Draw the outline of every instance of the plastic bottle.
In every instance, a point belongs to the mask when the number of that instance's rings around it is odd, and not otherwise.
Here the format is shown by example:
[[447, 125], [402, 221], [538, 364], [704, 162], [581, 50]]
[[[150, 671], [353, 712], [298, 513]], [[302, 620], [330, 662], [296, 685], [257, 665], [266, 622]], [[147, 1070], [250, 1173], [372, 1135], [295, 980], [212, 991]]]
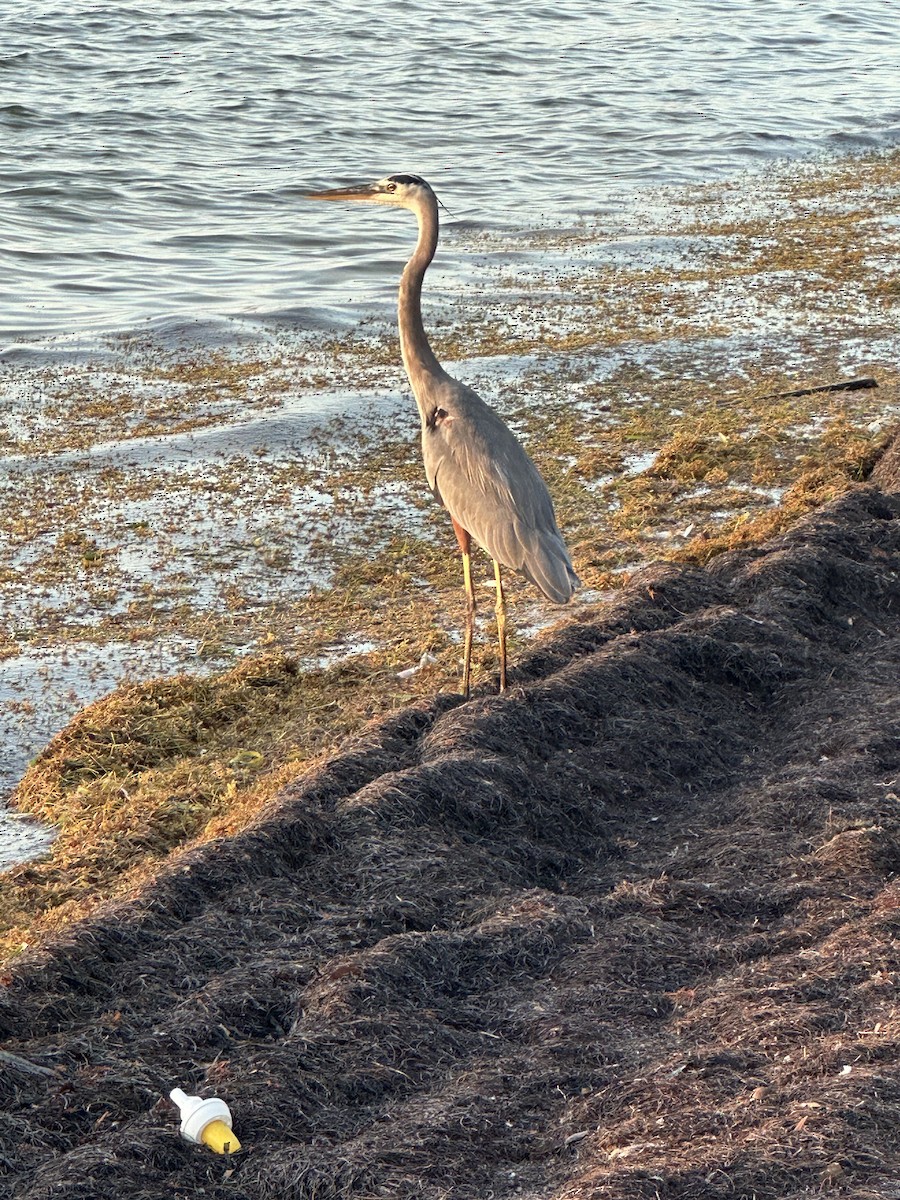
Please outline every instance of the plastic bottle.
[[220, 1154], [235, 1153], [241, 1149], [239, 1139], [232, 1133], [232, 1117], [228, 1106], [219, 1098], [202, 1099], [198, 1096], [189, 1096], [181, 1088], [173, 1088], [169, 1096], [179, 1109], [181, 1117], [180, 1135], [195, 1143], [202, 1144]]

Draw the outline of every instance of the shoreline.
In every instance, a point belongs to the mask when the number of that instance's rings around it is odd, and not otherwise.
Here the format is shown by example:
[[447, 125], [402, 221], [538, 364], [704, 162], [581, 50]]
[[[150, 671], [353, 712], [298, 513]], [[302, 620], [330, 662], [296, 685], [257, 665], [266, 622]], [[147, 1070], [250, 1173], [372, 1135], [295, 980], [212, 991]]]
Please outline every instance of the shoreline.
[[[392, 330], [376, 322], [313, 346], [275, 330], [265, 358], [249, 349], [180, 352], [132, 344], [120, 364], [2, 367], [19, 405], [2, 447], [11, 482], [3, 493], [3, 594], [13, 621], [0, 642], [0, 666], [10, 671], [28, 655], [45, 657], [46, 672], [1, 692], [6, 743], [19, 738], [6, 786], [38, 748], [33, 713], [55, 711], [60, 728], [97, 693], [61, 665], [109, 656], [96, 687], [108, 690], [118, 645], [136, 661], [199, 673], [192, 686], [202, 692], [215, 670], [253, 671], [244, 658], [320, 663], [303, 686], [313, 698], [298, 726], [264, 733], [253, 721], [222, 739], [222, 761], [197, 763], [198, 740], [151, 781], [144, 766], [136, 773], [147, 815], [178, 774], [191, 820], [167, 825], [155, 863], [189, 839], [237, 829], [279, 787], [368, 718], [455, 684], [462, 599], [448, 525], [421, 480], [414, 410], [407, 397]], [[650, 559], [703, 563], [716, 552], [775, 534], [861, 477], [899, 413], [900, 285], [896, 265], [900, 152], [806, 165], [746, 181], [656, 192], [628, 230], [603, 224], [536, 236], [527, 249], [508, 242], [514, 273], [488, 237], [487, 289], [424, 306], [438, 356], [500, 410], [524, 440], [547, 478], [588, 596], [569, 611], [540, 606], [524, 584], [511, 586], [512, 617], [519, 630], [585, 613]], [[116, 776], [62, 781], [52, 745], [17, 790], [18, 807], [66, 822], [67, 803], [83, 813], [64, 830], [74, 846], [84, 815]], [[48, 928], [146, 875], [139, 844], [125, 854], [131, 877], [112, 860], [102, 872], [113, 892], [69, 893]], [[879, 390], [765, 401], [766, 393], [863, 372], [879, 378]], [[103, 726], [103, 705], [124, 720], [122, 701], [154, 693], [135, 683], [98, 707], [93, 738]], [[494, 668], [489, 624], [479, 635], [475, 678], [488, 681]], [[100, 843], [71, 872], [97, 875]], [[53, 708], [54, 654], [67, 688]], [[329, 395], [336, 406], [331, 415], [311, 411]], [[69, 728], [62, 741], [70, 750], [80, 735]], [[135, 820], [121, 805], [111, 822]], [[91, 730], [90, 713], [74, 724]]]

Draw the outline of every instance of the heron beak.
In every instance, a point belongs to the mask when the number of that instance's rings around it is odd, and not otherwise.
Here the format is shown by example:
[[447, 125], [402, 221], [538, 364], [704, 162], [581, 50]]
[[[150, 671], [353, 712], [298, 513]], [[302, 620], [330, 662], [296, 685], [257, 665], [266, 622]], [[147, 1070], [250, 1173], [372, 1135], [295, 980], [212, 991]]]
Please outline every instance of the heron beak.
[[306, 194], [306, 198], [316, 200], [339, 201], [363, 201], [370, 200], [379, 195], [379, 189], [371, 184], [348, 187], [342, 187]]

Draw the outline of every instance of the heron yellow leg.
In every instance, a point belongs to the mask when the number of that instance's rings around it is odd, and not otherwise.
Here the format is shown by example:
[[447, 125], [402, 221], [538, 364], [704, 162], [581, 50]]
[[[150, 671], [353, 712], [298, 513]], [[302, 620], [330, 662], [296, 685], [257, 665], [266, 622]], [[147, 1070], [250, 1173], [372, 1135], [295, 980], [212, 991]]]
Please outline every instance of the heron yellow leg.
[[470, 692], [471, 661], [476, 607], [475, 595], [472, 581], [470, 548], [471, 540], [469, 533], [451, 517], [458, 542], [462, 553], [463, 573], [466, 596], [466, 622], [464, 644], [463, 695], [467, 700]]
[[502, 693], [506, 689], [507, 683], [506, 670], [507, 666], [506, 647], [506, 610], [500, 564], [494, 559], [496, 587], [496, 614], [499, 645], [500, 667], [500, 676], [499, 689]]

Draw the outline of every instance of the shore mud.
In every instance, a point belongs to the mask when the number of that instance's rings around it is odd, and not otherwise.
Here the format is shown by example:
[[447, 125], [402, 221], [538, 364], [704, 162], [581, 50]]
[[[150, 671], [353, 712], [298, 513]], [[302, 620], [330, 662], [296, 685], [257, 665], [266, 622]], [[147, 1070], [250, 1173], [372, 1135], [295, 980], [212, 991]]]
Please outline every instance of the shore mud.
[[[509, 694], [428, 695], [376, 723], [283, 792], [243, 831], [173, 856], [155, 880], [6, 965], [0, 1002], [0, 1195], [18, 1200], [213, 1197], [219, 1200], [556, 1197], [560, 1200], [894, 1195], [900, 1158], [896, 988], [900, 850], [900, 495], [859, 485], [765, 544], [720, 554], [707, 566], [664, 563], [637, 573], [612, 604], [542, 635], [520, 659]], [[228, 1101], [243, 1151], [225, 1159], [181, 1141], [168, 1091], [175, 1086]]]

